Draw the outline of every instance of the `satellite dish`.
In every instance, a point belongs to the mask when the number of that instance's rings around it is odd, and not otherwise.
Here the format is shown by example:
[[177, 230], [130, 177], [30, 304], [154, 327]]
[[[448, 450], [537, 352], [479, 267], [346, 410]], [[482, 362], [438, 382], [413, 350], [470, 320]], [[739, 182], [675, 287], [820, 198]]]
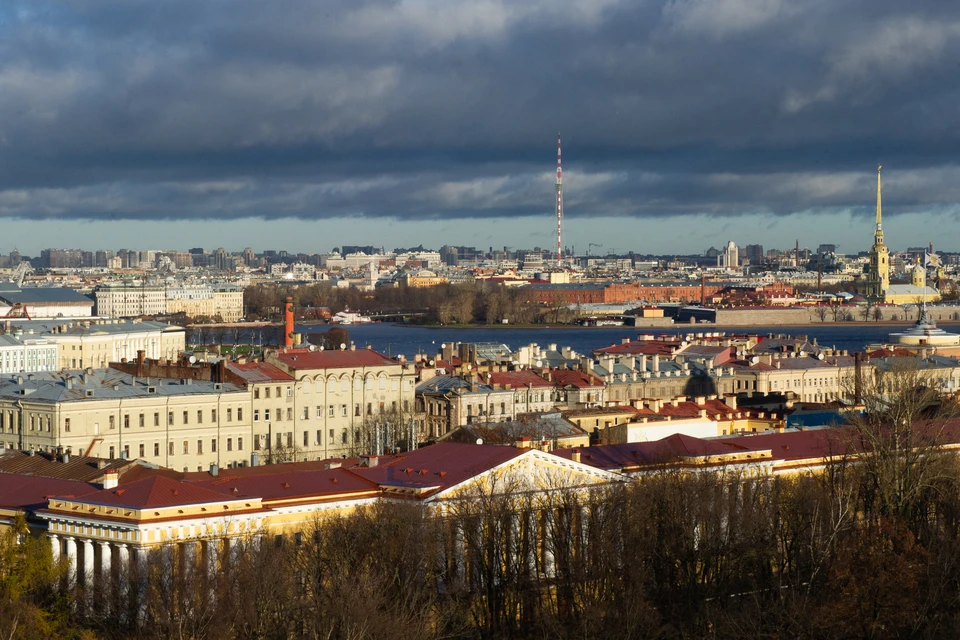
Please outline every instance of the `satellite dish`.
[[317, 350], [317, 347], [314, 345], [310, 345], [309, 347], [309, 351], [313, 352]]
[[346, 348], [346, 344], [344, 343], [340, 343], [339, 347], [341, 350], [345, 350]]
[[446, 344], [444, 343], [442, 343], [441, 346], [442, 349], [445, 349], [446, 348]]
[[466, 368], [469, 372], [472, 369], [472, 365], [468, 363], [466, 366]]
[[535, 364], [535, 365], [537, 368], [541, 368], [543, 366], [543, 362], [541, 360], [537, 360]]
[[435, 361], [431, 359], [429, 362], [430, 367], [435, 365]]
[[324, 351], [325, 347], [321, 345], [319, 348], [319, 351]]
[[751, 361], [751, 363], [755, 364], [759, 362], [759, 357], [757, 356], [753, 356], [750, 361]]
[[195, 356], [191, 355], [188, 360], [190, 364], [194, 364], [197, 362], [197, 358]]
[[479, 445], [483, 445], [483, 440], [482, 438], [478, 438], [476, 441], [476, 444]]
[[819, 360], [823, 360], [824, 359], [824, 355], [825, 354], [821, 353], [817, 356]]

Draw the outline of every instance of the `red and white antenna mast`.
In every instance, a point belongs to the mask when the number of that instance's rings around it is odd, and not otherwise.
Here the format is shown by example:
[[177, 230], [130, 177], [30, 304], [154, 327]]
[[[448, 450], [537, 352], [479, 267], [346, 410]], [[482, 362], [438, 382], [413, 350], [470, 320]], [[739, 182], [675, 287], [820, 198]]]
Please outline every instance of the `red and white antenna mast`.
[[556, 205], [557, 221], [557, 266], [562, 267], [562, 227], [563, 205], [563, 191], [562, 178], [561, 155], [561, 142], [560, 133], [558, 133], [557, 168], [556, 181], [557, 201]]

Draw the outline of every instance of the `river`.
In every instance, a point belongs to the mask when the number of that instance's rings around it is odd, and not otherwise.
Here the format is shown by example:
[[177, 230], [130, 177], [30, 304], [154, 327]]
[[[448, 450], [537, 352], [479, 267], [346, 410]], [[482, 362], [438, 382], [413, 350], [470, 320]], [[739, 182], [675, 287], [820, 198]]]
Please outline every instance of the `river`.
[[[711, 331], [760, 334], [783, 333], [808, 336], [811, 340], [816, 338], [819, 344], [853, 351], [862, 350], [867, 344], [888, 341], [888, 333], [903, 331], [906, 325], [833, 324], [786, 327], [749, 327], [725, 328], [702, 325], [695, 327], [679, 327], [647, 330], [630, 327], [592, 328], [446, 328], [432, 328], [387, 324], [343, 325], [358, 348], [364, 348], [368, 344], [377, 351], [394, 356], [401, 354], [410, 357], [418, 352], [436, 353], [444, 342], [490, 342], [507, 344], [514, 352], [521, 346], [535, 342], [544, 347], [549, 344], [572, 347], [577, 352], [584, 353], [619, 342], [626, 337], [633, 339], [639, 334], [671, 335]], [[209, 329], [203, 332], [191, 331], [187, 338], [193, 344], [199, 339], [206, 343], [222, 341], [227, 344], [276, 343], [280, 337], [280, 327], [265, 327], [261, 330], [247, 331], [226, 330], [222, 334]], [[296, 330], [301, 333], [322, 332], [333, 327], [326, 325], [297, 325]], [[960, 332], [960, 324], [953, 323], [940, 326], [947, 331]]]

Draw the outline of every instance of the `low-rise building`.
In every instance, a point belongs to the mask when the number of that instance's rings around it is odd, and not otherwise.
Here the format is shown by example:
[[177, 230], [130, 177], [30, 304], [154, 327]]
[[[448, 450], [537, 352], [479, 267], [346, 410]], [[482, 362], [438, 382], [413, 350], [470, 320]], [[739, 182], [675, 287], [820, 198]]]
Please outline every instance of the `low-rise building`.
[[89, 369], [20, 375], [0, 378], [0, 439], [8, 449], [51, 451], [59, 450], [111, 459], [141, 459], [170, 468], [188, 470], [206, 469], [212, 464], [225, 467], [245, 464], [249, 457], [252, 435], [249, 396], [246, 390], [231, 384], [188, 379], [178, 380], [139, 378], [116, 369]]
[[8, 374], [26, 372], [54, 371], [58, 369], [58, 348], [56, 344], [41, 337], [25, 336], [21, 333], [15, 334], [0, 334], [0, 374]]

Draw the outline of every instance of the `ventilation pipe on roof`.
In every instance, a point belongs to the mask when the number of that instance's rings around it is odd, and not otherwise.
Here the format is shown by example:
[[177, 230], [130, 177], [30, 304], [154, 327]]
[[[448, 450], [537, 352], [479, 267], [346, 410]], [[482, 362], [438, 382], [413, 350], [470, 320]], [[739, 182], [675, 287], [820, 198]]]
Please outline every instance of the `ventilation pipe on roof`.
[[209, 467], [209, 472], [211, 476], [217, 477], [219, 474], [219, 468], [217, 464], [215, 463], [211, 463]]

